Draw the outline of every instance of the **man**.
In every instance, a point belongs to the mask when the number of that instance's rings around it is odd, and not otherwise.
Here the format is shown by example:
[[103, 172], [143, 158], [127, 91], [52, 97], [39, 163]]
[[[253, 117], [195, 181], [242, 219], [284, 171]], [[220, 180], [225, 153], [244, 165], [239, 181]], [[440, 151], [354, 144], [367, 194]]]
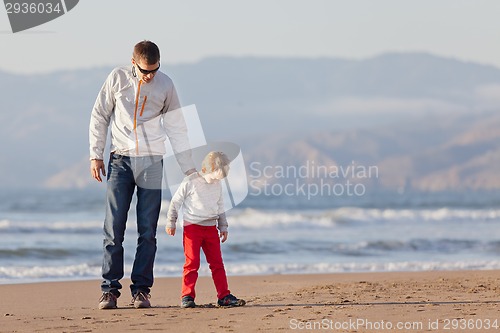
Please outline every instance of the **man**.
[[188, 175], [196, 171], [191, 158], [186, 127], [175, 88], [171, 79], [160, 71], [160, 53], [157, 45], [150, 41], [142, 41], [135, 45], [131, 62], [132, 66], [115, 68], [108, 77], [99, 93], [92, 111], [89, 130], [90, 152], [90, 171], [93, 178], [102, 183], [101, 175], [106, 176], [103, 158], [108, 129], [111, 128], [111, 150], [107, 178], [106, 213], [104, 224], [103, 260], [101, 289], [103, 293], [99, 303], [99, 309], [116, 308], [121, 286], [119, 281], [124, 275], [123, 241], [128, 213], [134, 191], [137, 189], [137, 220], [138, 242], [131, 277], [132, 283], [130, 287], [134, 307], [139, 308], [150, 307], [149, 295], [153, 282], [153, 265], [156, 252], [156, 233], [161, 203], [161, 196], [163, 163], [162, 158], [165, 153], [165, 141], [168, 136], [182, 171]]

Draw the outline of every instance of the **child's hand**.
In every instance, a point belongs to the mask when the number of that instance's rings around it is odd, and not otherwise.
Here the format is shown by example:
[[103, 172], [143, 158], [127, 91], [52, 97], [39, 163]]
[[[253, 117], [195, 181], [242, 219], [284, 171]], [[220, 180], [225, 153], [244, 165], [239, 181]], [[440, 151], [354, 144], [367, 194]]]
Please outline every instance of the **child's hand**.
[[166, 233], [169, 235], [174, 236], [175, 234], [176, 228], [172, 228], [166, 227]]
[[228, 234], [228, 232], [226, 231], [221, 231], [219, 234], [219, 236], [221, 240], [222, 244], [223, 243], [227, 240]]

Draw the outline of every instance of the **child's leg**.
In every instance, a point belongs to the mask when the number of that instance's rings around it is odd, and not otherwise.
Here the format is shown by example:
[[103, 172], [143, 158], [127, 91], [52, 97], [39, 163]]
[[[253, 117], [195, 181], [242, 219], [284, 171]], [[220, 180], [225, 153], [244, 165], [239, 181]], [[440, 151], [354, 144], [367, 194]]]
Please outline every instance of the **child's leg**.
[[217, 296], [219, 300], [231, 293], [228, 289], [228, 284], [225, 270], [222, 258], [219, 234], [217, 229], [214, 225], [213, 227], [205, 227], [205, 236], [201, 245], [204, 252], [211, 271], [213, 280], [217, 291]]
[[200, 266], [200, 250], [203, 237], [202, 227], [192, 224], [184, 227], [183, 236], [183, 242], [185, 258], [185, 263], [183, 269], [182, 292], [182, 297], [186, 296], [190, 296], [194, 299], [196, 295], [195, 292], [195, 286], [198, 275], [198, 270]]

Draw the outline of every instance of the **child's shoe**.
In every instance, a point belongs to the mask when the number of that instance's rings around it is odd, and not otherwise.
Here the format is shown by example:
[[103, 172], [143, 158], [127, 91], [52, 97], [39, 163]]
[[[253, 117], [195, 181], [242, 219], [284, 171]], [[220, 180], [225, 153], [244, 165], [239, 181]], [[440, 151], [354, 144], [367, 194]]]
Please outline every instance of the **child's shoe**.
[[218, 299], [218, 303], [217, 301], [218, 306], [223, 307], [230, 307], [243, 306], [247, 303], [244, 300], [236, 298], [234, 295], [230, 294], [221, 299]]
[[181, 300], [181, 308], [195, 308], [196, 306], [196, 305], [193, 298], [190, 296], [183, 296]]

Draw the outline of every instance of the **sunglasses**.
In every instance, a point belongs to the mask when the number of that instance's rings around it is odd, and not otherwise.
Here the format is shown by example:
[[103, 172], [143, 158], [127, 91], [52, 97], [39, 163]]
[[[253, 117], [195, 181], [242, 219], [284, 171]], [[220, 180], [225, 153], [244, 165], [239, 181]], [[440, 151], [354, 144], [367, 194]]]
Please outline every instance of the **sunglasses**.
[[140, 67], [137, 62], [135, 63], [140, 72], [144, 75], [152, 74], [156, 73], [159, 69], [160, 67], [160, 63], [157, 68], [152, 70], [145, 70]]

